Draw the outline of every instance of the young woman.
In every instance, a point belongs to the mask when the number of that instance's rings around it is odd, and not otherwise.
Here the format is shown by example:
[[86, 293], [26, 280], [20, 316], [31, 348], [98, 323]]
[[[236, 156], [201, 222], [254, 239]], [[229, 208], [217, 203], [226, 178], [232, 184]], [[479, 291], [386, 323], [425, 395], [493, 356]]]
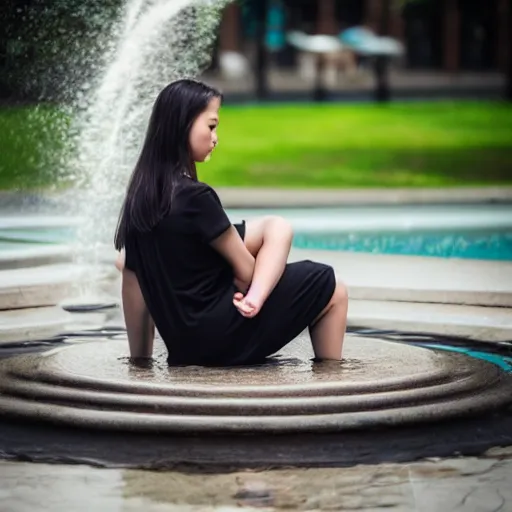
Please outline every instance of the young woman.
[[260, 363], [283, 347], [308, 327], [316, 359], [341, 360], [348, 301], [345, 286], [337, 284], [332, 267], [309, 261], [287, 264], [293, 230], [283, 218], [269, 217], [235, 225], [231, 224], [214, 189], [198, 180], [195, 163], [207, 160], [218, 143], [217, 129], [222, 98], [219, 92], [201, 82], [180, 79], [163, 89], [156, 100], [141, 153], [130, 180], [115, 236], [115, 246], [121, 255], [117, 264], [122, 273], [122, 298], [131, 358], [148, 358], [152, 356], [155, 325], [168, 349], [169, 364], [232, 365]]

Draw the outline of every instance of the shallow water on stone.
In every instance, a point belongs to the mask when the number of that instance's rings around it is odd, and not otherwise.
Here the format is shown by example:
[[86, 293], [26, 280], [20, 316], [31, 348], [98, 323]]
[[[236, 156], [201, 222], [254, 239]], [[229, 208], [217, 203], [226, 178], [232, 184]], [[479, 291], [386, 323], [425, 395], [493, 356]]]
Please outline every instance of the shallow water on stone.
[[[79, 343], [70, 351], [66, 350], [53, 353], [45, 365], [47, 371], [54, 373], [90, 377], [104, 380], [128, 383], [141, 380], [155, 384], [190, 384], [214, 386], [235, 385], [275, 386], [299, 384], [305, 385], [342, 379], [345, 373], [353, 384], [379, 380], [385, 382], [398, 376], [417, 379], [442, 371], [443, 362], [434, 351], [424, 350], [388, 342], [378, 343], [347, 335], [345, 353], [347, 358], [342, 362], [314, 362], [310, 338], [304, 334], [292, 342], [275, 357], [260, 365], [228, 367], [168, 366], [167, 351], [161, 340], [156, 341], [154, 359], [143, 367], [131, 364], [127, 357], [128, 342], [118, 334], [115, 340], [101, 339], [92, 343]], [[360, 350], [364, 350], [364, 361], [360, 359]]]

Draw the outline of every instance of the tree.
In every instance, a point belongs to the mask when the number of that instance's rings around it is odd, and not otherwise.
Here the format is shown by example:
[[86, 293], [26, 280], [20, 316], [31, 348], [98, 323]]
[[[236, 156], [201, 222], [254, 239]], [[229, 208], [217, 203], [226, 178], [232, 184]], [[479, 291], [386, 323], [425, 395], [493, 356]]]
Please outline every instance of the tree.
[[[389, 78], [388, 74], [389, 68], [389, 57], [381, 55], [376, 57], [374, 67], [376, 82], [375, 98], [377, 102], [388, 102], [391, 98], [391, 93], [389, 83]], [[390, 12], [392, 7], [392, 0], [383, 0], [382, 13], [380, 21], [379, 32], [379, 36], [387, 36], [389, 32]]]
[[505, 97], [507, 101], [512, 102], [512, 0], [511, 5], [508, 11], [508, 18], [507, 23], [508, 31], [507, 29], [508, 37], [508, 51], [506, 67], [506, 84]]
[[92, 72], [108, 41], [109, 30], [116, 18], [122, 4], [122, 0], [5, 0], [0, 3], [0, 25], [3, 29], [0, 33], [0, 95], [12, 99], [37, 100], [59, 100], [74, 95], [77, 84], [87, 81], [87, 72]]
[[256, 63], [255, 67], [256, 83], [256, 97], [261, 100], [266, 98], [268, 95], [267, 74], [268, 68], [268, 52], [267, 52], [265, 39], [266, 35], [266, 27], [268, 7], [268, 0], [256, 0], [253, 7], [255, 12], [256, 26]]
[[[508, 48], [507, 57], [507, 61], [505, 64], [505, 75], [506, 73], [505, 84], [504, 97], [508, 102], [512, 101], [512, 0], [509, 0], [510, 5], [507, 14], [508, 18], [506, 21], [505, 26], [508, 27], [507, 33], [508, 37], [508, 41], [507, 44]], [[399, 6], [403, 7], [408, 4], [431, 1], [434, 0], [395, 0]]]

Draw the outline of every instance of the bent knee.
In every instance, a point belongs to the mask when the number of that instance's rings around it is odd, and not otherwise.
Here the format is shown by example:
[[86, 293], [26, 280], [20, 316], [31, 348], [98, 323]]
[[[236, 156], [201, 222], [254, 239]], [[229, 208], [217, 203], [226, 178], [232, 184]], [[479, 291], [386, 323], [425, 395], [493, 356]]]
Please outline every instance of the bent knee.
[[292, 224], [288, 220], [283, 217], [275, 215], [269, 215], [264, 218], [266, 225], [274, 229], [278, 229], [280, 233], [284, 236], [288, 235], [289, 237], [293, 236], [293, 229]]
[[347, 288], [344, 283], [340, 282], [337, 282], [333, 295], [331, 299], [331, 303], [336, 304], [343, 304], [347, 302], [348, 302], [348, 292]]

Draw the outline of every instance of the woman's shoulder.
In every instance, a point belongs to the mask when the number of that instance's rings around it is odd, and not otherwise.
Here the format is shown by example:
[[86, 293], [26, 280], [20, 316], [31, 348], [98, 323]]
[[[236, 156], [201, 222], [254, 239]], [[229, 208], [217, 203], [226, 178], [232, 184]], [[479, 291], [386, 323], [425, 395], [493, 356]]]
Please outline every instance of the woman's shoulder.
[[200, 200], [206, 197], [213, 196], [218, 202], [219, 197], [213, 188], [204, 182], [194, 180], [190, 178], [185, 178], [177, 185], [175, 195], [178, 202], [182, 203], [196, 200]]
[[222, 203], [213, 188], [206, 183], [187, 178], [179, 183], [175, 189], [171, 209], [169, 213], [170, 217], [176, 218], [176, 216], [192, 219], [199, 216], [212, 215], [223, 209]]

